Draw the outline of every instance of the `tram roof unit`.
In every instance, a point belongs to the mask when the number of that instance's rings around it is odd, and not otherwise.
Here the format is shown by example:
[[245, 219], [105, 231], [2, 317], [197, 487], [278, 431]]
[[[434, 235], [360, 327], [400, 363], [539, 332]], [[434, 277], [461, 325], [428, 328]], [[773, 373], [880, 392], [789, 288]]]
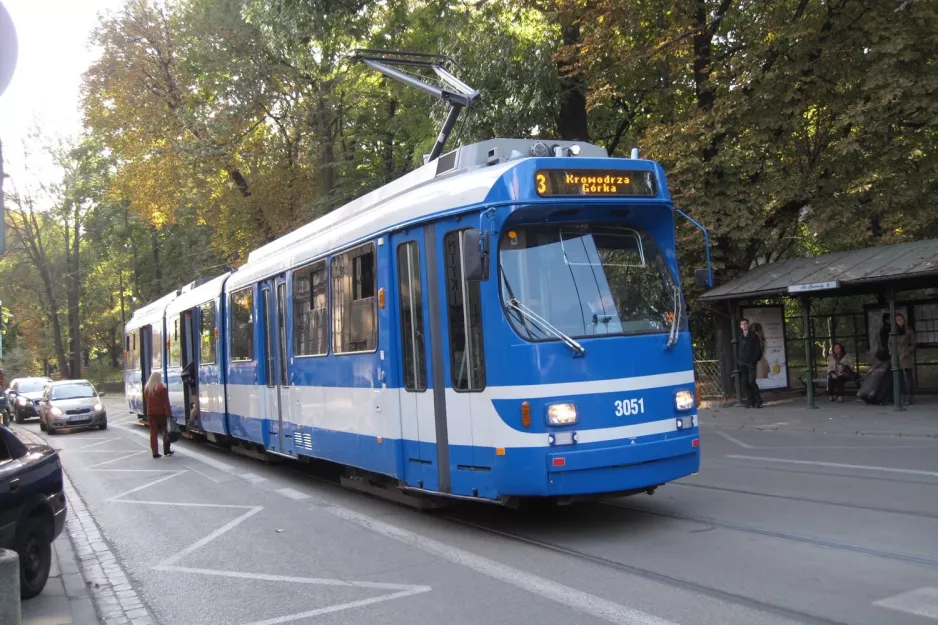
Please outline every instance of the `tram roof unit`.
[[174, 291], [158, 299], [135, 311], [130, 319], [125, 325], [124, 331], [126, 332], [138, 329], [144, 326], [149, 325], [162, 320], [164, 314], [167, 306], [178, 296], [179, 291]]
[[165, 307], [165, 315], [175, 315], [183, 311], [213, 300], [217, 297], [222, 294], [225, 281], [231, 274], [228, 272], [195, 286], [196, 282], [191, 283], [180, 289], [181, 293]]
[[543, 141], [519, 139], [493, 139], [461, 147], [345, 205], [250, 253], [247, 263], [232, 274], [226, 285], [229, 292], [384, 232], [420, 221], [435, 214], [485, 201], [494, 185], [506, 172], [531, 156], [551, 156], [554, 149], [565, 151], [578, 150], [577, 158], [609, 158], [606, 149], [595, 145], [577, 141]]

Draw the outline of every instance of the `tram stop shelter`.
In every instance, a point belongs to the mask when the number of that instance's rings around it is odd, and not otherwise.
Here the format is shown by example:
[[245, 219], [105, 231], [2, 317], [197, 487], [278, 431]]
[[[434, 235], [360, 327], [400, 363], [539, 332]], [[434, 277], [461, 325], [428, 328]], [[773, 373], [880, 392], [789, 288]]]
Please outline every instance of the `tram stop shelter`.
[[[811, 304], [813, 299], [866, 295], [874, 295], [888, 303], [891, 325], [890, 338], [892, 358], [893, 399], [896, 410], [901, 410], [901, 396], [899, 359], [897, 347], [898, 335], [896, 324], [896, 297], [898, 293], [938, 287], [938, 238], [921, 241], [841, 252], [762, 265], [733, 280], [709, 290], [701, 298], [701, 302], [714, 303], [720, 302], [729, 306], [736, 396], [738, 401], [742, 396], [737, 358], [740, 306], [785, 298], [796, 298], [801, 304], [806, 363], [807, 404], [814, 409], [814, 329], [811, 320]], [[928, 327], [933, 331], [934, 322], [929, 318]], [[781, 322], [784, 332], [784, 318]]]

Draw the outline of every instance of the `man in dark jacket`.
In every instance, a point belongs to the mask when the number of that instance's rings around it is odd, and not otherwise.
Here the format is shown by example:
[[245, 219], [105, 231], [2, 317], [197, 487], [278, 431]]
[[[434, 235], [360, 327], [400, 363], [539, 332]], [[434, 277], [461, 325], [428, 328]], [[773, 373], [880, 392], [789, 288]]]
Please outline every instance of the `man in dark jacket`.
[[763, 351], [760, 339], [755, 332], [750, 332], [749, 321], [744, 318], [740, 322], [740, 327], [742, 334], [739, 340], [737, 357], [740, 379], [748, 397], [747, 407], [762, 408], [762, 402], [759, 388], [756, 381], [756, 364], [762, 359]]

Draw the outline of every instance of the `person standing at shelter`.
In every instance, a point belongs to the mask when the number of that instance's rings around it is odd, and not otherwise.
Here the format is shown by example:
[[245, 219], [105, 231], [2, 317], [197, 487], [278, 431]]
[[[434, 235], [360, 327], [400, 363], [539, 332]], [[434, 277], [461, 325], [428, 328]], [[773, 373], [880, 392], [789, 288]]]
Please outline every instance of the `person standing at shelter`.
[[763, 354], [761, 340], [755, 332], [751, 332], [748, 319], [744, 318], [739, 322], [742, 335], [739, 339], [738, 352], [737, 357], [740, 379], [748, 395], [747, 407], [762, 408], [762, 400], [756, 378], [756, 367]]
[[829, 401], [843, 403], [844, 399], [846, 381], [856, 378], [853, 369], [853, 364], [844, 347], [841, 343], [836, 343], [832, 348], [828, 361], [827, 372], [828, 370], [828, 389], [830, 396]]
[[150, 444], [153, 458], [160, 458], [158, 447], [158, 432], [163, 432], [163, 451], [165, 456], [172, 456], [174, 452], [170, 450], [170, 443], [167, 428], [167, 421], [171, 414], [171, 408], [168, 395], [168, 390], [161, 380], [161, 373], [153, 370], [144, 389], [144, 399], [146, 406], [146, 411], [150, 432]]
[[897, 340], [898, 346], [899, 363], [902, 374], [902, 384], [904, 399], [903, 403], [912, 404], [914, 389], [914, 376], [916, 340], [913, 329], [907, 326], [905, 317], [901, 314], [897, 314], [895, 318], [898, 334]]

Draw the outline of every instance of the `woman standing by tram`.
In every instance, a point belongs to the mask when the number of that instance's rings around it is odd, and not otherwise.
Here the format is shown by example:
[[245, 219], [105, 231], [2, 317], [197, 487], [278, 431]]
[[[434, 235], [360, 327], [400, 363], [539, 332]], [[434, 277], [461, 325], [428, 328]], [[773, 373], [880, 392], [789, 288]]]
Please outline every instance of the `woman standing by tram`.
[[153, 370], [144, 389], [144, 399], [150, 434], [150, 443], [153, 459], [162, 457], [158, 452], [158, 432], [163, 431], [163, 453], [167, 456], [172, 456], [174, 452], [170, 450], [170, 442], [167, 427], [168, 419], [172, 416], [167, 387], [161, 382], [161, 373]]

